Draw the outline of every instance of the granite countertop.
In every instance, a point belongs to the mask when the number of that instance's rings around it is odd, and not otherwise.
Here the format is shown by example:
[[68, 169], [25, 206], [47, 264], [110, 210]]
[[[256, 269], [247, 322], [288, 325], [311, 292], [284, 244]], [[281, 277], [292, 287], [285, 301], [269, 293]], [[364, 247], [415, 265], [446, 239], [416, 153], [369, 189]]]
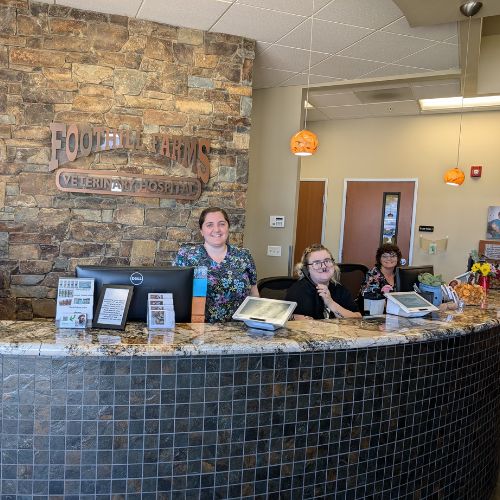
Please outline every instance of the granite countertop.
[[0, 354], [15, 354], [51, 356], [170, 356], [271, 353], [282, 352], [295, 352], [357, 348], [435, 340], [451, 336], [466, 335], [500, 325], [500, 291], [490, 291], [487, 303], [482, 306], [466, 306], [463, 312], [451, 311], [441, 312], [421, 318], [404, 318], [390, 315], [357, 319], [310, 321], [289, 321], [287, 327], [271, 332], [247, 328], [243, 323], [236, 322], [221, 324], [177, 324], [174, 330], [148, 330], [143, 323], [128, 323], [124, 331], [96, 329], [77, 330], [56, 328], [54, 321], [0, 321]]

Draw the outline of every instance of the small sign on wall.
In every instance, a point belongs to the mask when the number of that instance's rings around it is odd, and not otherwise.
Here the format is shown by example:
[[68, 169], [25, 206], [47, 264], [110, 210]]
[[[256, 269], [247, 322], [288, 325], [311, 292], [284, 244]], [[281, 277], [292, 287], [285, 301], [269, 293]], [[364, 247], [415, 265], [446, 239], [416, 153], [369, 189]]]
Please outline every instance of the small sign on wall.
[[434, 226], [426, 225], [420, 225], [419, 228], [419, 232], [434, 232]]

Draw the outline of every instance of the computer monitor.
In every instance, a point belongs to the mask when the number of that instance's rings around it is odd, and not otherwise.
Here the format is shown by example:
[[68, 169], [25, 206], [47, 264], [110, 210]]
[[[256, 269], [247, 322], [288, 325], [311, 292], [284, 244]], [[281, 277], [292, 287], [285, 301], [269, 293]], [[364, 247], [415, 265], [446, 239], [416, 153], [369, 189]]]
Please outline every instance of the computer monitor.
[[396, 290], [399, 292], [407, 292], [414, 291], [413, 285], [416, 284], [418, 285], [418, 276], [423, 273], [429, 273], [433, 274], [433, 265], [423, 265], [421, 266], [414, 266], [400, 267], [396, 268], [395, 278]]
[[101, 289], [104, 284], [127, 285], [133, 285], [134, 289], [127, 319], [138, 321], [147, 321], [147, 303], [148, 293], [173, 293], [175, 317], [176, 322], [191, 322], [192, 294], [194, 267], [143, 267], [111, 266], [77, 265], [76, 270], [76, 278], [94, 278], [94, 312], [98, 301]]

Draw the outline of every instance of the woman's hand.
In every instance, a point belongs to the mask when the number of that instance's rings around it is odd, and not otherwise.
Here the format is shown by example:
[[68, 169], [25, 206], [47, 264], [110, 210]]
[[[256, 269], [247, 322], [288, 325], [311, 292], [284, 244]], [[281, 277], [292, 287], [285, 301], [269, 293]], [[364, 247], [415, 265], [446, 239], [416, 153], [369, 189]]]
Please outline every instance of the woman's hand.
[[301, 320], [310, 320], [314, 319], [310, 316], [307, 316], [298, 314], [294, 314], [291, 319], [294, 320], [300, 321]]
[[345, 318], [360, 318], [361, 314], [358, 312], [353, 312], [341, 306], [336, 302], [332, 298], [328, 286], [329, 285], [319, 284], [316, 286], [318, 295], [321, 297], [324, 303], [328, 308], [336, 317]]
[[322, 284], [317, 284], [316, 287], [318, 295], [320, 296], [327, 307], [334, 311], [334, 307], [332, 307], [335, 303], [332, 298], [329, 290], [328, 285]]

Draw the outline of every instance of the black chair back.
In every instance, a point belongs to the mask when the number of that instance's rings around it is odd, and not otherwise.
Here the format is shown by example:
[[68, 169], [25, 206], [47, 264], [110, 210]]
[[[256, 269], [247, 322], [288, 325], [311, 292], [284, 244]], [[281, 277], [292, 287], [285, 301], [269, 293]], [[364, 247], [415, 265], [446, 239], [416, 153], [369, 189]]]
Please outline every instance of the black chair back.
[[338, 263], [341, 273], [340, 282], [344, 287], [348, 289], [359, 308], [359, 310], [362, 314], [364, 309], [363, 302], [363, 298], [361, 295], [361, 287], [365, 279], [368, 268], [362, 264], [358, 264]]
[[265, 298], [284, 300], [287, 290], [297, 279], [297, 278], [286, 276], [279, 276], [273, 277], [263, 278], [258, 281], [257, 286], [260, 296], [260, 297]]

